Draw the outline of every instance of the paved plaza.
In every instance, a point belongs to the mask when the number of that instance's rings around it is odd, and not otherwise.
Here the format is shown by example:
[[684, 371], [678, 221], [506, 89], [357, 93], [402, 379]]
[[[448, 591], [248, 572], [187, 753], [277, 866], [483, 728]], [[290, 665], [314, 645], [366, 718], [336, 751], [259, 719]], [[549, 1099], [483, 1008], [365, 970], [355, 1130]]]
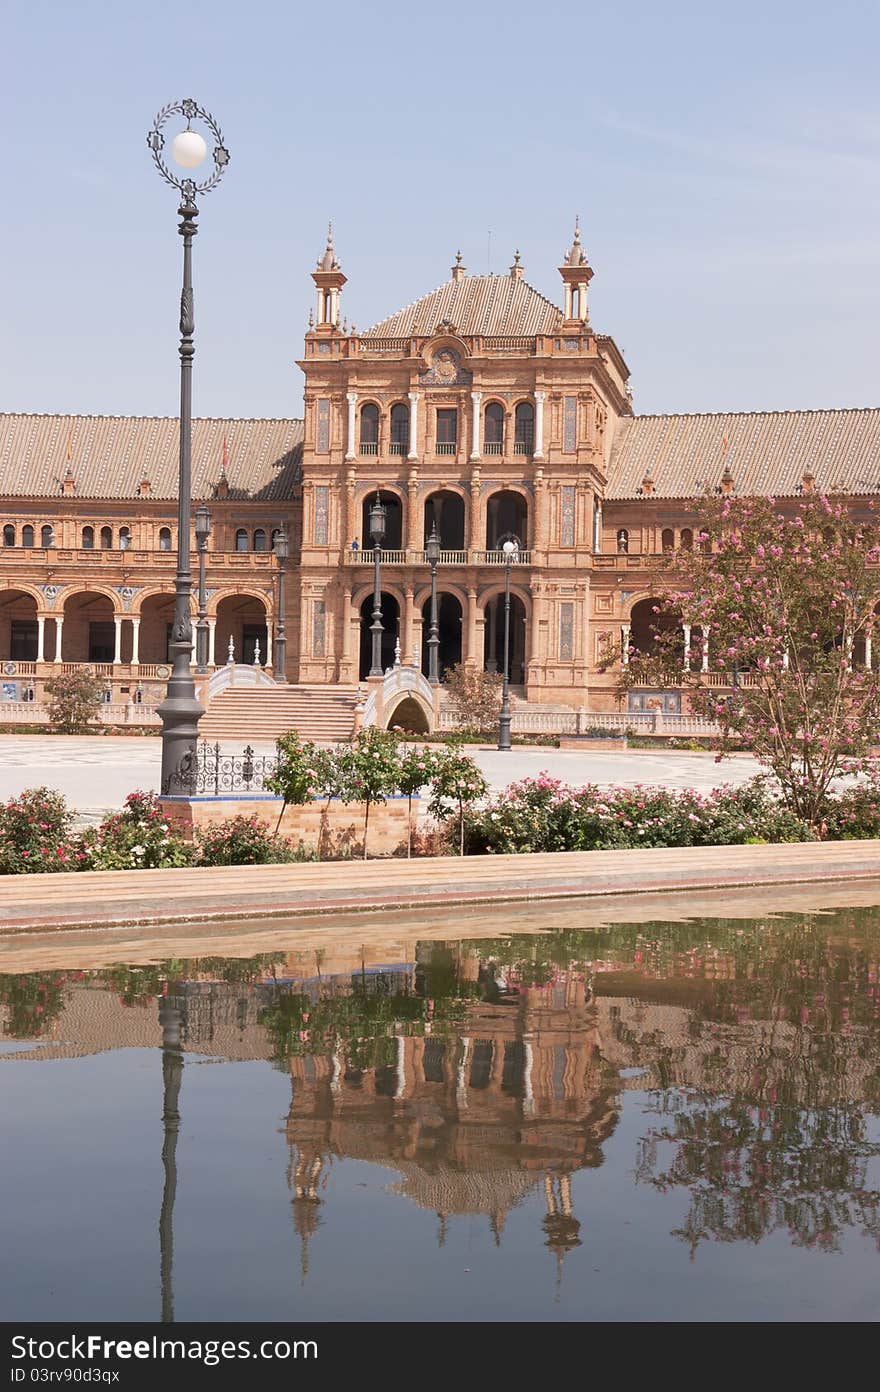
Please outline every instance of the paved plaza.
[[[63, 793], [78, 810], [91, 811], [117, 807], [128, 793], [136, 789], [159, 790], [161, 747], [158, 737], [129, 736], [125, 737], [33, 736], [0, 736], [0, 801], [33, 786], [45, 786]], [[544, 771], [572, 784], [631, 785], [638, 783], [707, 791], [723, 782], [741, 783], [758, 772], [753, 759], [739, 755], [719, 765], [712, 754], [638, 750], [618, 753], [595, 753], [544, 748], [516, 748], [505, 754], [487, 747], [470, 750], [493, 788], [501, 788], [513, 780]], [[254, 742], [255, 752], [272, 754], [275, 744]], [[227, 752], [238, 752], [245, 742], [227, 742], [223, 746]]]

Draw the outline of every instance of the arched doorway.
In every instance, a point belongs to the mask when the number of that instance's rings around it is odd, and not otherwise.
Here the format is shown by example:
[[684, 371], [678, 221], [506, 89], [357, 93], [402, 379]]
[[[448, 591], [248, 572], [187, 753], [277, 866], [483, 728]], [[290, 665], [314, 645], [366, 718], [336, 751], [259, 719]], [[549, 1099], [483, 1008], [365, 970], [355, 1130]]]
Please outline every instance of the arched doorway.
[[429, 732], [429, 724], [427, 716], [418, 701], [410, 696], [401, 701], [395, 709], [388, 720], [387, 726], [389, 730], [400, 729], [408, 733], [417, 734], [424, 734]]
[[228, 660], [229, 642], [231, 636], [235, 663], [254, 665], [258, 644], [260, 665], [266, 665], [268, 652], [267, 608], [258, 597], [243, 594], [227, 596], [219, 601], [216, 612], [215, 661], [218, 667]]
[[[380, 500], [385, 508], [385, 537], [382, 545], [384, 550], [400, 550], [403, 545], [403, 512], [401, 500], [395, 493], [382, 489], [379, 493]], [[376, 501], [376, 490], [364, 496], [362, 507], [361, 549], [371, 549], [373, 545], [370, 529], [370, 510]]]
[[506, 537], [516, 536], [522, 549], [528, 548], [528, 509], [526, 500], [522, 495], [512, 490], [504, 490], [493, 494], [487, 500], [486, 543], [486, 550], [498, 550]]
[[[679, 657], [683, 662], [684, 652], [684, 640], [680, 618], [670, 611], [661, 607], [658, 600], [654, 598], [646, 598], [636, 603], [631, 610], [629, 645], [638, 653], [648, 655], [658, 651], [658, 640], [661, 634], [677, 633], [680, 641], [680, 650]], [[692, 638], [692, 650], [696, 646]]]
[[[442, 682], [445, 671], [462, 661], [462, 637], [463, 615], [462, 607], [456, 596], [446, 592], [438, 593], [438, 634], [439, 638], [438, 657], [439, 676]], [[430, 654], [428, 644], [430, 632], [431, 603], [429, 598], [422, 606], [421, 668], [423, 675], [428, 676]]]
[[161, 664], [170, 662], [169, 646], [173, 622], [175, 605], [175, 597], [172, 592], [149, 596], [142, 602], [140, 613], [138, 658], [140, 664]]
[[23, 661], [33, 661], [37, 659], [38, 640], [37, 607], [34, 598], [25, 592], [11, 589], [0, 591], [0, 660]]
[[430, 495], [426, 500], [424, 510], [424, 539], [426, 544], [435, 523], [440, 539], [441, 549], [463, 551], [465, 547], [465, 512], [464, 501], [460, 495], [448, 490], [442, 490]]
[[[383, 673], [394, 665], [396, 644], [398, 639], [400, 611], [398, 602], [393, 595], [383, 592], [381, 596], [382, 626], [381, 664]], [[372, 663], [372, 624], [373, 598], [372, 593], [364, 599], [360, 606], [360, 654], [359, 679], [364, 680], [369, 674]]]
[[[99, 592], [90, 591], [74, 593], [64, 602], [61, 656], [63, 661], [79, 663], [108, 664], [114, 661], [116, 636], [113, 604], [107, 596]], [[122, 651], [121, 661], [130, 661], [131, 642], [129, 625], [123, 627], [123, 637], [126, 641], [126, 649]]]
[[[485, 636], [484, 659], [485, 670], [491, 672], [503, 672], [504, 633], [505, 621], [505, 597], [503, 593], [490, 598], [485, 604]], [[523, 685], [525, 680], [526, 640], [526, 612], [524, 602], [516, 595], [511, 593], [510, 600], [509, 656], [508, 678], [511, 684], [516, 686]]]

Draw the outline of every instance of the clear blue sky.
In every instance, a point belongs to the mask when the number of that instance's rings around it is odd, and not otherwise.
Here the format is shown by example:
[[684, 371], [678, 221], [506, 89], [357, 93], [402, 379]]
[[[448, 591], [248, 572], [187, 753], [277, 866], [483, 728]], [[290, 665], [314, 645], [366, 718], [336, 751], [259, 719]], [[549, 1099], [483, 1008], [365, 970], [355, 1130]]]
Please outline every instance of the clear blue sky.
[[362, 328], [443, 281], [458, 246], [470, 271], [485, 271], [490, 229], [493, 271], [505, 269], [519, 246], [529, 281], [559, 301], [558, 265], [579, 211], [592, 266], [592, 322], [625, 349], [639, 412], [865, 405], [880, 402], [880, 100], [877, 76], [880, 18], [877, 3], [770, 0], [727, 6], [699, 3], [448, 0], [440, 4], [197, 0], [5, 0], [2, 93], [6, 214], [0, 233], [3, 275], [0, 410], [166, 414], [177, 410], [176, 324], [180, 263], [174, 197], [152, 168], [144, 137], [160, 104], [190, 94], [216, 113], [233, 157], [221, 188], [204, 200], [195, 253], [197, 332], [195, 407], [200, 415], [299, 415], [302, 379], [296, 366], [312, 298], [311, 272], [331, 216], [347, 284], [342, 308]]

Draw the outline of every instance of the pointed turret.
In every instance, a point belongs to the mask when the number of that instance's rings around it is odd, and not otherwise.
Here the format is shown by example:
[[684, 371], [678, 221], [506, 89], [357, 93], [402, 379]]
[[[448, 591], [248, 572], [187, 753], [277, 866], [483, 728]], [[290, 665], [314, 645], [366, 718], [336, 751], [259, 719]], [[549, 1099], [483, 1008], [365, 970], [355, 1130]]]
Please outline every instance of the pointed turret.
[[510, 267], [510, 277], [515, 281], [520, 281], [523, 279], [524, 269], [521, 263], [521, 258], [519, 249], [517, 249], [514, 256], [514, 260]]
[[581, 243], [579, 220], [579, 215], [576, 219], [572, 244], [566, 252], [559, 270], [565, 286], [565, 298], [564, 321], [571, 326], [588, 323], [587, 287], [594, 274], [588, 263], [586, 253]]
[[319, 259], [312, 277], [318, 290], [316, 327], [318, 332], [339, 329], [339, 315], [340, 293], [347, 279], [342, 271], [334, 249], [332, 229], [332, 223], [329, 222], [326, 246], [323, 255]]
[[459, 249], [456, 253], [455, 263], [451, 269], [451, 279], [456, 282], [462, 280], [466, 273], [466, 269], [462, 262], [462, 254]]

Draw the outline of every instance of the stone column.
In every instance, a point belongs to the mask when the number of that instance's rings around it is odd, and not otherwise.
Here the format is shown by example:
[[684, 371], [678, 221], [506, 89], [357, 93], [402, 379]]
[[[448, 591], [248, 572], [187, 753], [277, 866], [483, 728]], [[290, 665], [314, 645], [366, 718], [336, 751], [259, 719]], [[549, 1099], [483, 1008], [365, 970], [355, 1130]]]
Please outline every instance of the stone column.
[[37, 655], [36, 661], [40, 663], [45, 661], [44, 652], [44, 635], [45, 616], [39, 615], [37, 617], [38, 632]]
[[355, 514], [354, 500], [356, 481], [355, 469], [350, 469], [347, 473], [344, 491], [344, 524], [343, 547], [348, 549], [358, 530]]
[[216, 618], [207, 618], [208, 628], [208, 651], [207, 664], [213, 667], [215, 664], [215, 656]]
[[535, 391], [535, 429], [533, 459], [540, 460], [544, 458], [543, 445], [543, 434], [545, 393], [541, 391]]
[[477, 646], [477, 592], [475, 588], [469, 588], [467, 592], [466, 639], [466, 650], [464, 656], [466, 665], [480, 668], [481, 663], [478, 659]]
[[709, 672], [709, 635], [710, 629], [708, 625], [703, 625], [702, 656], [702, 672]]
[[419, 488], [418, 473], [417, 469], [411, 469], [407, 482], [407, 505], [406, 526], [404, 532], [404, 546], [411, 551], [423, 550], [423, 542], [420, 535], [421, 529], [421, 521], [418, 500]]
[[407, 586], [404, 593], [405, 602], [404, 606], [402, 648], [403, 657], [404, 661], [408, 661], [413, 650], [414, 642], [414, 592], [411, 586]]
[[408, 394], [410, 405], [408, 458], [413, 459], [418, 459], [418, 449], [417, 445], [418, 435], [418, 412], [419, 394], [412, 390]]
[[470, 485], [469, 512], [467, 520], [468, 526], [468, 547], [471, 553], [481, 548], [479, 531], [480, 515], [481, 473], [479, 467], [475, 467], [472, 471]]
[[357, 392], [347, 392], [346, 397], [348, 410], [347, 419], [347, 444], [345, 460], [354, 460], [356, 453], [356, 414]]
[[497, 656], [497, 625], [498, 621], [497, 606], [498, 596], [493, 596], [487, 601], [486, 608], [488, 615], [488, 657], [486, 661], [486, 671], [493, 673], [498, 671], [499, 666]]
[[631, 626], [625, 623], [621, 628], [622, 656], [622, 665], [625, 666], [629, 665], [629, 651]]
[[139, 665], [139, 637], [140, 617], [133, 617], [131, 621], [132, 625], [132, 665]]
[[[864, 660], [866, 669], [870, 671], [872, 667], [872, 626], [866, 627], [865, 642], [865, 656]], [[786, 659], [788, 655], [786, 652]]]
[[482, 392], [474, 390], [471, 394], [473, 415], [472, 426], [472, 441], [471, 460], [480, 459], [481, 451], [481, 408]]
[[684, 636], [684, 652], [683, 669], [686, 673], [690, 670], [691, 624], [683, 623], [682, 627]]
[[115, 638], [113, 664], [118, 666], [121, 662], [122, 616], [114, 615]]
[[55, 618], [55, 625], [56, 645], [54, 659], [55, 663], [61, 663], [63, 615], [57, 615]]
[[[548, 543], [547, 532], [547, 488], [542, 468], [538, 468], [535, 475], [534, 534], [534, 547], [539, 552], [546, 552]], [[527, 545], [529, 539], [524, 539]]]
[[351, 604], [352, 592], [351, 588], [345, 588], [343, 592], [341, 611], [341, 662], [348, 663], [351, 659]]

